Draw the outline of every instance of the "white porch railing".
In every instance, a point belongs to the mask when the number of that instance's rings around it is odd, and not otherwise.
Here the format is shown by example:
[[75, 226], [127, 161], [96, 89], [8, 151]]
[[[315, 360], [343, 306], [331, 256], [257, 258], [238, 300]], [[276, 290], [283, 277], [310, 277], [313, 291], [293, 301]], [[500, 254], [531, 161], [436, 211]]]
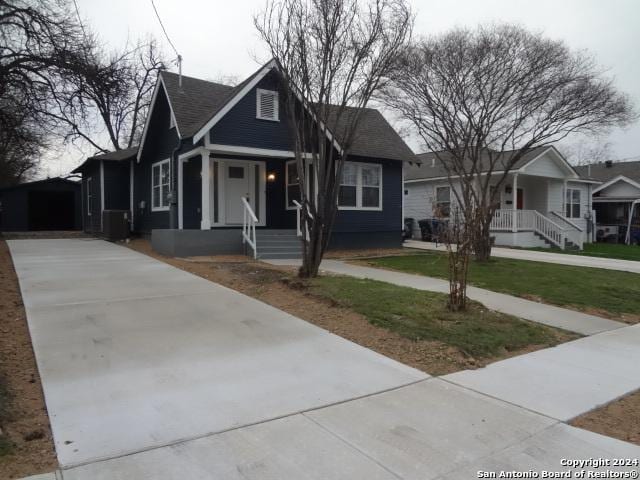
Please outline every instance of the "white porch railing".
[[490, 226], [490, 230], [515, 232], [522, 231], [533, 231], [544, 237], [559, 248], [564, 249], [565, 229], [536, 210], [516, 210], [514, 216], [514, 210], [504, 210], [500, 209], [495, 211], [493, 219]]
[[[296, 200], [292, 200], [293, 203], [296, 209], [297, 229], [297, 237], [303, 237], [302, 224], [302, 212], [303, 208], [302, 204]], [[307, 228], [305, 228], [305, 236], [306, 240], [309, 240], [309, 233]], [[307, 209], [306, 214], [309, 218], [313, 219], [313, 215]]]
[[579, 248], [583, 250], [584, 236], [583, 234], [584, 230], [575, 223], [558, 212], [552, 211], [551, 213], [562, 222], [565, 226], [564, 230], [566, 238]]
[[243, 219], [242, 242], [248, 244], [253, 250], [253, 258], [257, 259], [256, 226], [258, 220], [246, 197], [241, 197], [244, 213]]

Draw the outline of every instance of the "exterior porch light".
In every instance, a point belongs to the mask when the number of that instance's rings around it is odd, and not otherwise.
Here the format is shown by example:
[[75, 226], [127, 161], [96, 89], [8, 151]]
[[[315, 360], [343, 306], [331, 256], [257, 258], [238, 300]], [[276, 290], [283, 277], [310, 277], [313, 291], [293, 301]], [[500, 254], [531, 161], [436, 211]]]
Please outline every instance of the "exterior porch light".
[[267, 181], [270, 182], [274, 182], [276, 179], [276, 174], [273, 172], [269, 172], [267, 176]]

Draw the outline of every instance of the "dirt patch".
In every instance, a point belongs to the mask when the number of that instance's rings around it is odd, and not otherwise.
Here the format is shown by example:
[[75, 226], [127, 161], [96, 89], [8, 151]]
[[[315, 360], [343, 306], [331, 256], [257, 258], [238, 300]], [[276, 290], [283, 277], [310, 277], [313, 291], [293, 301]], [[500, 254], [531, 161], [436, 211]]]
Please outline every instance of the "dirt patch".
[[413, 255], [423, 253], [423, 250], [408, 248], [383, 248], [381, 249], [369, 249], [347, 250], [331, 250], [326, 252], [323, 258], [332, 259], [338, 259], [345, 260], [382, 257], [404, 255]]
[[278, 308], [338, 335], [398, 361], [433, 375], [441, 375], [465, 369], [478, 368], [498, 360], [536, 350], [544, 347], [531, 345], [521, 350], [506, 352], [495, 358], [474, 358], [456, 348], [437, 341], [414, 341], [372, 324], [363, 316], [347, 308], [339, 306], [329, 300], [315, 296], [309, 292], [304, 283], [297, 279], [293, 267], [278, 267], [250, 260], [245, 257], [194, 257], [182, 259], [164, 256], [152, 251], [149, 241], [137, 239], [128, 243], [129, 247], [191, 273], [221, 284]]
[[2, 433], [0, 440], [4, 447], [0, 446], [0, 478], [5, 479], [19, 478], [29, 475], [53, 471], [57, 467], [57, 463], [51, 431], [38, 372], [36, 365], [17, 279], [7, 245], [4, 240], [0, 240], [0, 379], [5, 393], [0, 392], [0, 429]]
[[640, 390], [624, 397], [574, 419], [571, 423], [571, 425], [625, 441], [640, 445]]

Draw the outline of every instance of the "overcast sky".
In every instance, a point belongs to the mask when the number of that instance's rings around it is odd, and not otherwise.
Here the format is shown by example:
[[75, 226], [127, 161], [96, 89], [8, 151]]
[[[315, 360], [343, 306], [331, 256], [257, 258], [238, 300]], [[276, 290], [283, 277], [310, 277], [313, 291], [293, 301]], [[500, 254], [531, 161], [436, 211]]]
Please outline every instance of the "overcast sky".
[[[417, 15], [415, 30], [416, 35], [440, 33], [456, 26], [472, 26], [486, 22], [516, 22], [534, 30], [540, 30], [552, 38], [565, 40], [572, 48], [589, 50], [614, 79], [618, 88], [628, 94], [640, 109], [640, 0], [410, 0]], [[252, 18], [264, 5], [264, 0], [154, 0], [171, 39], [184, 59], [183, 71], [185, 75], [214, 80], [226, 76], [245, 78], [257, 68], [256, 59], [263, 62], [269, 58], [253, 27]], [[175, 56], [165, 40], [149, 0], [76, 0], [83, 18], [108, 46], [120, 47], [128, 41], [151, 34], [162, 40], [168, 58]], [[604, 140], [612, 142], [614, 157], [621, 159], [640, 157], [640, 123], [625, 130], [617, 130]], [[42, 171], [42, 177], [64, 174], [81, 162], [84, 154], [73, 149], [50, 161]], [[415, 141], [410, 144], [417, 150]]]

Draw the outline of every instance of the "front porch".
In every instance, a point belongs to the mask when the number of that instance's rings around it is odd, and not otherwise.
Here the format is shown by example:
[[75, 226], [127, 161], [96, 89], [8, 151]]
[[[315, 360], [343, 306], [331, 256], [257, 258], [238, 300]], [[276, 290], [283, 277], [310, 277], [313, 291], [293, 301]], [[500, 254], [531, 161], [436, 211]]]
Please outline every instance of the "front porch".
[[[582, 249], [586, 237], [581, 212], [588, 208], [588, 205], [581, 205], [583, 193], [575, 194], [564, 178], [557, 178], [550, 176], [513, 173], [508, 176], [499, 194], [497, 201], [499, 207], [495, 212], [490, 228], [496, 245], [523, 247], [538, 247], [575, 248]], [[571, 215], [575, 218], [566, 218], [567, 214]], [[574, 209], [574, 197], [576, 197]]]

